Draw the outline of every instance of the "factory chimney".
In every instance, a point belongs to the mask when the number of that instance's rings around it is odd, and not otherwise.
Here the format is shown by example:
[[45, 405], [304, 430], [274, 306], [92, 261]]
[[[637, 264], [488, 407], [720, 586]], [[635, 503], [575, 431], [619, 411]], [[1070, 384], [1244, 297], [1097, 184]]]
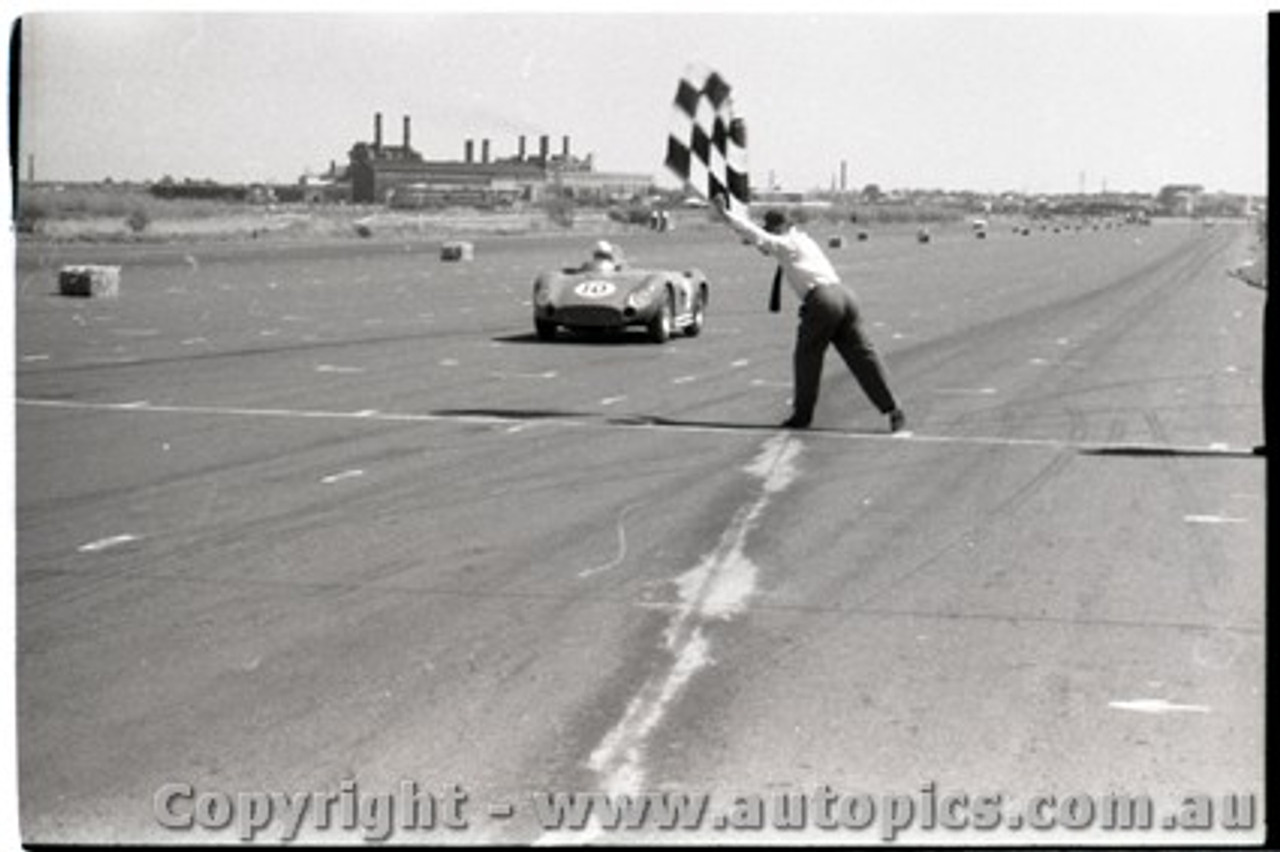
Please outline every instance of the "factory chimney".
[[481, 162], [484, 164], [488, 164], [490, 160], [490, 140], [486, 138], [482, 140], [482, 147]]
[[474, 156], [474, 140], [468, 138], [465, 142], [465, 162], [469, 164], [473, 162]]
[[540, 137], [540, 157], [543, 164], [547, 163], [549, 161], [550, 153], [550, 138], [547, 134]]
[[382, 113], [375, 113], [374, 134], [374, 138], [373, 145], [375, 152], [380, 152], [382, 143]]
[[526, 138], [524, 135], [520, 135], [518, 139], [518, 159], [520, 162], [524, 162], [526, 158]]
[[570, 137], [566, 134], [563, 138], [563, 147], [562, 152], [564, 161], [568, 161], [570, 157]]
[[410, 116], [406, 114], [403, 118], [403, 146], [406, 151], [410, 148]]

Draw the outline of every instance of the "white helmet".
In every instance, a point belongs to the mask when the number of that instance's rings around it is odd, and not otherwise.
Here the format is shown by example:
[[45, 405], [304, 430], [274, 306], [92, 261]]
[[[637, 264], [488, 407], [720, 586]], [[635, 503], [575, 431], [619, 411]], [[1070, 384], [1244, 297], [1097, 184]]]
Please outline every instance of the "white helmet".
[[615, 260], [615, 251], [613, 246], [607, 241], [601, 240], [594, 245], [592, 255], [594, 259]]

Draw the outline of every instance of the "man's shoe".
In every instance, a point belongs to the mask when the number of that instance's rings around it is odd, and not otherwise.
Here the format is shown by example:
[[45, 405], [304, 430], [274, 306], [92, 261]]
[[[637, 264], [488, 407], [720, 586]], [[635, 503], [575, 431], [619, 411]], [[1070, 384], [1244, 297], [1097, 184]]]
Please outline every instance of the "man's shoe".
[[795, 429], [804, 429], [808, 428], [810, 424], [810, 420], [797, 417], [795, 414], [780, 423], [780, 428]]
[[906, 420], [904, 412], [900, 409], [895, 409], [889, 413], [889, 428], [891, 433], [896, 433], [901, 431], [905, 428]]

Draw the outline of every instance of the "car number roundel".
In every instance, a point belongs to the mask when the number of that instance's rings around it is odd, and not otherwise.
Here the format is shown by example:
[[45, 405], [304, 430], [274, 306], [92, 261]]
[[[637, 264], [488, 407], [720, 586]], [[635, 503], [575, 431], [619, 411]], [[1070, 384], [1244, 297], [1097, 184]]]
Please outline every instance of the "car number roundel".
[[574, 293], [580, 297], [592, 299], [599, 299], [608, 297], [612, 295], [616, 292], [616, 287], [613, 283], [602, 280], [590, 280], [579, 283], [574, 289]]

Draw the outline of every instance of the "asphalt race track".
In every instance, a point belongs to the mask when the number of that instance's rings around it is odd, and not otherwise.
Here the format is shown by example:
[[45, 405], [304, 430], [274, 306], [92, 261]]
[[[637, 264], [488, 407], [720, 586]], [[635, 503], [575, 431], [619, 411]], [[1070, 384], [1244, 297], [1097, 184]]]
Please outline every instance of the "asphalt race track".
[[[795, 299], [786, 292], [781, 316], [765, 311], [772, 265], [722, 228], [615, 235], [635, 265], [702, 267], [713, 286], [704, 334], [657, 346], [636, 335], [536, 341], [528, 292], [537, 269], [583, 259], [593, 236], [479, 237], [474, 262], [443, 263], [433, 243], [19, 249], [16, 282], [18, 712], [23, 838], [43, 842], [236, 842], [251, 791], [386, 794], [413, 783], [422, 800], [453, 798], [461, 818], [393, 833], [391, 842], [880, 842], [884, 807], [867, 827], [743, 828], [707, 820], [701, 831], [545, 830], [530, 797], [557, 792], [712, 794], [716, 802], [795, 795], [1003, 795], [1011, 811], [1034, 796], [1151, 795], [1161, 815], [1187, 795], [1263, 794], [1265, 462], [1249, 452], [1261, 440], [1261, 295], [1222, 274], [1247, 256], [1247, 226], [1158, 223], [1151, 227], [1022, 234], [996, 229], [983, 241], [956, 228], [921, 246], [904, 231], [829, 251], [857, 292], [909, 419], [910, 435], [894, 437], [831, 352], [813, 430], [776, 430], [787, 411]], [[1048, 842], [1200, 843], [1260, 838], [1263, 813], [1252, 831], [1102, 833], [1095, 827], [927, 829], [921, 811], [899, 839], [922, 843]], [[123, 263], [120, 299], [58, 297], [56, 269], [70, 262]], [[358, 841], [369, 833], [305, 821], [299, 838]], [[156, 816], [161, 803], [196, 826], [167, 829]], [[254, 836], [275, 843], [283, 828], [272, 822]]]

